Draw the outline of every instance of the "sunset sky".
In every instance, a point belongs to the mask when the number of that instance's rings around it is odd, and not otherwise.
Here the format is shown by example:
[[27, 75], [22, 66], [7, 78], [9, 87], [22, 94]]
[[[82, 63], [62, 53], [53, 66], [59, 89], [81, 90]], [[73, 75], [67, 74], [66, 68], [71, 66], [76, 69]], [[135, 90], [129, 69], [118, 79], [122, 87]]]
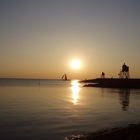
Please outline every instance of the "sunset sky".
[[[99, 77], [102, 71], [104, 71], [107, 77], [118, 77], [121, 66], [125, 61], [130, 67], [130, 77], [140, 77], [140, 0], [0, 0], [0, 77], [12, 77], [35, 78], [60, 78], [65, 73], [67, 73], [68, 77], [73, 79], [77, 78], [82, 79]], [[74, 69], [70, 64], [73, 59], [77, 59], [81, 61], [81, 67], [78, 69]]]

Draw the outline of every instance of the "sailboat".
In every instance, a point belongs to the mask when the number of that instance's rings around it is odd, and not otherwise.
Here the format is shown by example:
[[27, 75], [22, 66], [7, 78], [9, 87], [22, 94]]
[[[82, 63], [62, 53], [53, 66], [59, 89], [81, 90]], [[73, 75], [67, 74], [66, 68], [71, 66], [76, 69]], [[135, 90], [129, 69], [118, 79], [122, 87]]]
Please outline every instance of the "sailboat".
[[68, 75], [64, 74], [61, 79], [67, 81], [68, 79], [67, 80], [67, 76]]

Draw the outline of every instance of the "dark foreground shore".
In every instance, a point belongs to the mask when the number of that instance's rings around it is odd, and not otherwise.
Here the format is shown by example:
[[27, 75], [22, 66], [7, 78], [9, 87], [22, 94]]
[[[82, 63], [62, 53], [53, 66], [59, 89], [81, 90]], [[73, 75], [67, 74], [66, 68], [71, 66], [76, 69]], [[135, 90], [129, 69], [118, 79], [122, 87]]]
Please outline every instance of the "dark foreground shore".
[[88, 134], [76, 135], [70, 136], [65, 138], [64, 140], [140, 140], [140, 123], [138, 124], [134, 124], [127, 126], [129, 127], [121, 128], [115, 128], [107, 130], [104, 130]]

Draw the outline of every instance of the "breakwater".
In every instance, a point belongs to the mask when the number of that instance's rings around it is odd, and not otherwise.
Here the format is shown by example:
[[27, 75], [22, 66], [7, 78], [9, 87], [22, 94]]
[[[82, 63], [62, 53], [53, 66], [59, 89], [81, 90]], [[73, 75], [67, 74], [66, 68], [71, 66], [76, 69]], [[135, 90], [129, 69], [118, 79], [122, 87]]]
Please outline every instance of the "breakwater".
[[81, 82], [86, 83], [88, 83], [83, 86], [87, 87], [101, 87], [116, 88], [136, 88], [140, 89], [140, 79], [127, 79], [111, 78], [98, 78], [94, 79], [90, 79], [81, 81]]

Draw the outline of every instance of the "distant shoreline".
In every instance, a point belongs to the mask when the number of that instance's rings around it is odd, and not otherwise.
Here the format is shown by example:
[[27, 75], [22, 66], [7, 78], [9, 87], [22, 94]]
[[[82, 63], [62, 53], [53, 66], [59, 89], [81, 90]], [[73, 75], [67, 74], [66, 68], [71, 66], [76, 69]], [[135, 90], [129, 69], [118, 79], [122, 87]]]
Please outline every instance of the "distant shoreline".
[[0, 80], [58, 80], [63, 81], [60, 79], [53, 79], [41, 78], [0, 78]]
[[94, 79], [90, 79], [81, 81], [80, 82], [84, 83], [88, 83], [83, 86], [86, 87], [96, 87], [111, 88], [138, 88], [139, 90], [140, 86], [140, 80], [139, 78], [135, 79], [137, 78], [130, 79], [126, 79], [112, 78], [98, 78]]

